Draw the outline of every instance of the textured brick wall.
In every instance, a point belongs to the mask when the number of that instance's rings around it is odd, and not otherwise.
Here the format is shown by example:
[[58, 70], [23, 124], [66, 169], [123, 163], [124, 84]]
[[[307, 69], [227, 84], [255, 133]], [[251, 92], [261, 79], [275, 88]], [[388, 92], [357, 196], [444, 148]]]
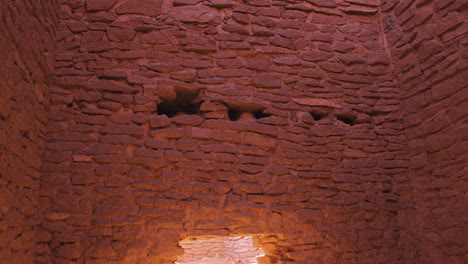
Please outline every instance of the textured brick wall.
[[[267, 256], [261, 262], [295, 263], [463, 263], [466, 252], [466, 162], [467, 0], [404, 0], [285, 0], [89, 0], [37, 1], [1, 1], [0, 16], [0, 263], [31, 263], [35, 253], [37, 263], [172, 263], [184, 254], [178, 243], [187, 236], [205, 236], [263, 234], [257, 241]], [[53, 84], [47, 80], [54, 70]]]
[[467, 173], [466, 169], [468, 145], [467, 134], [468, 84], [468, 37], [468, 2], [463, 0], [439, 0], [397, 1], [389, 0], [381, 7], [384, 13], [383, 22], [395, 69], [395, 73], [401, 90], [401, 110], [404, 115], [404, 124], [408, 141], [410, 160], [410, 180], [401, 185], [401, 193], [407, 210], [402, 210], [398, 221], [402, 231], [401, 242], [405, 249], [405, 257], [411, 263], [466, 263], [467, 231], [468, 221], [466, 217], [468, 208], [466, 203]]
[[41, 238], [41, 234], [35, 232], [35, 226], [41, 221], [38, 213], [38, 199], [41, 159], [43, 150], [48, 106], [48, 92], [50, 85], [50, 74], [53, 69], [53, 59], [55, 42], [55, 32], [58, 22], [58, 5], [53, 1], [14, 1], [6, 0], [0, 2], [0, 182], [0, 263], [32, 263], [34, 252], [39, 252], [43, 249], [35, 249], [35, 241]]
[[187, 236], [250, 234], [271, 234], [276, 244], [274, 260], [282, 259], [286, 263], [395, 263], [401, 256], [395, 249], [398, 241], [395, 219], [399, 204], [394, 185], [405, 178], [407, 152], [399, 115], [399, 90], [395, 84], [381, 29], [378, 1], [362, 0], [331, 1], [325, 0], [291, 1], [257, 0], [243, 1], [215, 0], [137, 1], [98, 0], [94, 1], [62, 1], [58, 49], [46, 143], [47, 151], [43, 161], [42, 203], [47, 210], [41, 227], [51, 235], [51, 255], [44, 255], [43, 262], [67, 263], [71, 261], [91, 263], [172, 263], [183, 253], [177, 242]]

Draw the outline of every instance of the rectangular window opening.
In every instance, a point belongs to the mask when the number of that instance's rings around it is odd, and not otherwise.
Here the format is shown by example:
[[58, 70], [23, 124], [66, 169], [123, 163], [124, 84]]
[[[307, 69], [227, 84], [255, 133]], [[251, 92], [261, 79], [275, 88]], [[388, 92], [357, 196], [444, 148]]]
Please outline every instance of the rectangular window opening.
[[175, 264], [219, 264], [223, 263], [230, 264], [246, 264], [269, 263], [271, 262], [265, 262], [265, 255], [258, 240], [255, 236], [219, 236], [215, 237], [189, 237], [179, 242], [180, 246], [184, 249], [184, 253]]

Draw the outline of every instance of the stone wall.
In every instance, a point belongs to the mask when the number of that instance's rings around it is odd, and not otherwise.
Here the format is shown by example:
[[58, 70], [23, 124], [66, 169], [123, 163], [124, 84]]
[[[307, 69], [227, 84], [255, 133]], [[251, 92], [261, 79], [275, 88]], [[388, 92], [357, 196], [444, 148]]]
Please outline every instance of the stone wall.
[[256, 245], [266, 252], [260, 263], [463, 263], [466, 253], [466, 184], [467, 34], [467, 0], [77, 0], [5, 1], [0, 4], [0, 262], [14, 263], [42, 263], [172, 263], [184, 254], [179, 242], [187, 237], [257, 235]]
[[339, 1], [323, 0], [291, 1], [259, 0], [238, 1], [222, 0], [143, 0], [96, 0], [92, 1], [62, 1], [58, 48], [46, 143], [47, 152], [43, 160], [42, 203], [47, 210], [41, 227], [50, 234], [51, 254], [42, 256], [42, 263], [171, 263], [183, 254], [177, 242], [188, 236], [268, 234], [275, 240], [263, 241], [274, 246], [269, 259], [286, 263], [397, 263], [401, 254], [395, 250], [399, 236], [396, 226], [396, 216], [400, 206], [395, 184], [406, 177], [407, 153], [399, 115], [399, 90], [395, 84], [381, 29], [378, 1], [348, 0]]
[[42, 249], [35, 249], [35, 241], [42, 239], [41, 233], [35, 233], [36, 227], [40, 220], [38, 195], [40, 183], [40, 170], [44, 141], [48, 107], [48, 92], [50, 85], [50, 76], [53, 69], [55, 38], [55, 32], [58, 22], [58, 5], [53, 1], [30, 1], [24, 0], [16, 1], [6, 0], [0, 2], [0, 182], [0, 263], [32, 263], [34, 254]]
[[466, 203], [468, 134], [467, 118], [468, 100], [467, 77], [468, 59], [468, 2], [463, 0], [433, 1], [428, 0], [408, 1], [388, 0], [382, 5], [383, 23], [391, 52], [397, 78], [401, 92], [401, 104], [410, 157], [410, 180], [400, 187], [406, 210], [402, 210], [399, 219], [400, 230], [407, 230], [402, 232], [401, 243], [405, 249], [405, 258], [411, 263], [466, 263], [467, 228], [468, 222], [466, 217], [468, 208]]

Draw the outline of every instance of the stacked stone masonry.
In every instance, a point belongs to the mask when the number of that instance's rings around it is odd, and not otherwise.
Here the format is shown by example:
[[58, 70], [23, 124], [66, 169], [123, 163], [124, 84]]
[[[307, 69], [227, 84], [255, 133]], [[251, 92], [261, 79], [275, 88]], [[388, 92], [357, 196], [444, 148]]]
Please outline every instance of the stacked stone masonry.
[[33, 1], [23, 0], [19, 1], [3, 0], [0, 3], [0, 263], [33, 263], [35, 253], [48, 249], [35, 247], [37, 240], [45, 234], [37, 233], [37, 227], [42, 217], [40, 213], [39, 194], [41, 173], [40, 168], [45, 139], [48, 110], [48, 92], [51, 85], [51, 75], [54, 70], [55, 39], [59, 21], [58, 10], [58, 4], [53, 0]]
[[[401, 110], [404, 120], [405, 135], [408, 141], [409, 159], [409, 178], [399, 184], [400, 192], [401, 210], [399, 221], [400, 230], [407, 230], [401, 234], [401, 243], [406, 249], [405, 256], [412, 263], [465, 263], [467, 259], [468, 232], [467, 175], [468, 129], [467, 125], [468, 93], [468, 19], [468, 1], [423, 1], [387, 1], [382, 5], [384, 32], [387, 36], [388, 46], [392, 53], [392, 59], [401, 94]], [[407, 250], [411, 248], [418, 250]]]
[[175, 263], [184, 253], [178, 242], [189, 237], [256, 235], [265, 256], [260, 263], [463, 263], [466, 258], [467, 208], [466, 201], [467, 125], [467, 0], [89, 0], [31, 1], [23, 0], [1, 2], [0, 19], [1, 44], [0, 152], [0, 236], [0, 263]]

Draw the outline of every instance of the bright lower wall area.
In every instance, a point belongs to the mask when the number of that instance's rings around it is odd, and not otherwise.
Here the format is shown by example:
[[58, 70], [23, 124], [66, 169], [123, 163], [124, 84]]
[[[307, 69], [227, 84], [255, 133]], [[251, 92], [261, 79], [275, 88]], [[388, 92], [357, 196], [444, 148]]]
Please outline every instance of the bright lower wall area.
[[183, 240], [178, 244], [184, 249], [184, 253], [176, 263], [179, 264], [217, 264], [221, 263], [238, 264], [271, 263], [271, 259], [266, 256], [259, 242], [257, 237], [249, 236], [237, 236], [233, 237], [229, 236], [220, 236], [216, 237], [190, 237]]

